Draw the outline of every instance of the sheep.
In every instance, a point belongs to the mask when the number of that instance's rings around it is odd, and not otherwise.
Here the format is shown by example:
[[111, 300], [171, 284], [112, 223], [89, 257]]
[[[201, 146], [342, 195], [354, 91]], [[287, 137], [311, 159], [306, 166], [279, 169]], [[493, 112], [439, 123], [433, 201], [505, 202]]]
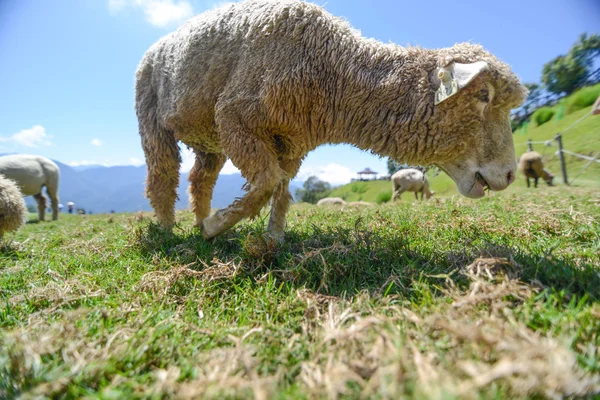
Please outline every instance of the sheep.
[[362, 201], [354, 201], [356, 202], [351, 202], [346, 204], [346, 207], [358, 208], [365, 207], [371, 207], [375, 205], [373, 204], [368, 202]]
[[326, 205], [324, 206], [337, 205], [342, 205], [342, 206], [347, 204], [346, 201], [341, 198], [337, 197], [328, 197], [321, 199], [315, 204], [319, 206]]
[[[272, 199], [268, 230], [274, 239], [283, 240], [286, 215], [291, 199], [288, 187], [307, 153], [325, 143], [345, 143], [411, 164], [435, 165], [447, 172], [463, 195], [474, 198], [485, 196], [484, 187], [503, 191], [514, 179], [516, 166], [509, 114], [524, 101], [527, 91], [509, 67], [478, 45], [464, 43], [437, 50], [400, 46], [364, 38], [346, 22], [331, 15], [318, 5], [296, 0], [269, 1], [257, 0], [230, 4], [194, 17], [176, 31], [160, 39], [144, 55], [136, 71], [135, 86], [135, 107], [147, 169], [146, 194], [161, 226], [169, 230], [175, 225], [174, 204], [176, 200], [181, 159], [177, 142], [182, 142], [195, 152], [195, 163], [189, 175], [192, 210], [195, 215], [195, 224], [207, 240], [220, 235], [244, 218], [253, 218]], [[212, 191], [219, 173], [228, 157], [246, 179], [247, 193], [229, 206], [209, 216]]]
[[416, 198], [418, 201], [418, 194], [421, 193], [421, 200], [423, 200], [423, 195], [427, 200], [436, 193], [429, 189], [429, 183], [424, 172], [418, 169], [407, 168], [398, 171], [392, 175], [393, 193], [392, 200], [394, 201], [398, 200], [403, 192], [407, 191], [414, 192]]
[[3, 237], [4, 233], [18, 230], [26, 221], [27, 209], [23, 196], [16, 182], [7, 178], [0, 174], [0, 239]]
[[55, 163], [49, 159], [41, 156], [29, 155], [9, 155], [0, 157], [0, 173], [13, 180], [17, 183], [23, 195], [28, 196], [33, 195], [37, 203], [39, 220], [42, 221], [45, 219], [45, 212], [47, 201], [42, 192], [42, 187], [45, 186], [48, 196], [50, 197], [52, 209], [52, 220], [58, 220], [59, 205], [58, 188], [60, 173], [59, 167]]
[[541, 154], [534, 151], [525, 152], [519, 159], [518, 168], [525, 176], [528, 189], [530, 186], [530, 178], [534, 178], [534, 187], [538, 188], [538, 179], [541, 177], [549, 186], [553, 186], [553, 181], [554, 175], [544, 168]]

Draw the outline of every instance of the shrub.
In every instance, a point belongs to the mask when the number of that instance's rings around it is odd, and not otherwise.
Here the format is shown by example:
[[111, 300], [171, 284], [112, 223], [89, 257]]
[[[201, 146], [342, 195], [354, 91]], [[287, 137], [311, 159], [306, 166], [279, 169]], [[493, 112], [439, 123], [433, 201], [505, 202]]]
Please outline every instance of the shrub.
[[351, 184], [351, 191], [355, 193], [360, 194], [364, 193], [368, 190], [368, 186], [367, 183], [363, 182], [355, 182]]
[[376, 203], [378, 204], [381, 204], [386, 203], [390, 201], [392, 197], [392, 190], [384, 190], [386, 191], [382, 191], [377, 195], [376, 199]]
[[551, 120], [555, 113], [555, 112], [556, 111], [549, 107], [540, 107], [533, 113], [532, 117], [531, 117], [534, 122], [539, 126]]
[[582, 88], [573, 93], [566, 101], [565, 114], [569, 114], [589, 106], [593, 105], [593, 104], [600, 94], [600, 83], [595, 85]]

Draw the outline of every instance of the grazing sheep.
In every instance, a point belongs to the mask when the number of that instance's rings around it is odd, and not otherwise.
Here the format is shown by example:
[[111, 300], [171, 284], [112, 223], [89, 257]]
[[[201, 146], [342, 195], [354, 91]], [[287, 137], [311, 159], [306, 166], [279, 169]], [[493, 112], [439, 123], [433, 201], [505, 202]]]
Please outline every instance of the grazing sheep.
[[346, 205], [346, 207], [360, 208], [363, 207], [371, 207], [375, 205], [373, 204], [368, 202], [362, 201], [354, 201], [356, 202], [351, 202]]
[[346, 201], [341, 198], [337, 197], [329, 197], [321, 199], [315, 204], [320, 206], [323, 205], [327, 205], [325, 206], [332, 205], [347, 205]]
[[421, 193], [421, 200], [423, 200], [423, 195], [427, 200], [436, 193], [429, 190], [429, 183], [425, 174], [421, 170], [417, 169], [408, 168], [397, 171], [392, 177], [393, 191], [392, 201], [395, 201], [400, 198], [401, 194], [406, 191], [414, 192], [416, 198], [418, 201], [418, 193]]
[[23, 196], [16, 182], [1, 175], [0, 176], [0, 238], [2, 238], [4, 233], [18, 230], [26, 221], [27, 209]]
[[[484, 187], [502, 191], [513, 181], [516, 167], [509, 115], [511, 109], [520, 105], [527, 93], [509, 67], [479, 46], [467, 43], [435, 50], [387, 44], [363, 37], [346, 22], [331, 15], [319, 6], [298, 0], [264, 1], [257, 0], [231, 4], [194, 17], [175, 32], [162, 38], [146, 52], [137, 70], [135, 104], [147, 169], [146, 193], [161, 225], [169, 230], [175, 223], [174, 204], [177, 197], [180, 163], [179, 140], [194, 150], [197, 158], [189, 176], [192, 208], [195, 215], [195, 225], [202, 228], [203, 236], [208, 239], [223, 233], [244, 218], [256, 216], [272, 197], [272, 206], [268, 229], [275, 239], [282, 239], [290, 197], [288, 186], [308, 152], [325, 143], [345, 143], [408, 163], [439, 166], [455, 181], [462, 194], [474, 198], [485, 196]], [[211, 196], [218, 174], [228, 157], [247, 180], [248, 192], [240, 199], [209, 217]]]
[[52, 219], [57, 221], [59, 209], [58, 185], [59, 183], [60, 171], [57, 165], [49, 159], [41, 156], [27, 155], [10, 155], [0, 157], [0, 173], [13, 180], [18, 184], [23, 196], [33, 196], [38, 204], [38, 213], [40, 222], [44, 220], [47, 201], [42, 192], [42, 188], [44, 185], [51, 200], [52, 212]]
[[523, 154], [519, 159], [518, 168], [524, 174], [526, 178], [527, 187], [530, 188], [530, 178], [534, 178], [534, 187], [538, 188], [538, 180], [540, 177], [544, 179], [549, 186], [553, 186], [553, 181], [554, 175], [545, 169], [542, 159], [542, 155], [539, 153], [534, 151], [530, 151]]

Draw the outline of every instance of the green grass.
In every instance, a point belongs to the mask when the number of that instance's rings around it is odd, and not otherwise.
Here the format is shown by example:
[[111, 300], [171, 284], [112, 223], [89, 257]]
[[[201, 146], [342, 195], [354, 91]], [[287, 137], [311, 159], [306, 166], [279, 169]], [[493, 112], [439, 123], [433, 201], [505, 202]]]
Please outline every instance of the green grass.
[[600, 211], [597, 192], [589, 188], [557, 188], [538, 188], [535, 198], [524, 192], [496, 194], [477, 201], [454, 197], [416, 203], [408, 202], [351, 210], [298, 205], [289, 210], [285, 244], [276, 245], [263, 239], [267, 215], [241, 225], [208, 244], [192, 226], [191, 212], [178, 212], [179, 225], [170, 235], [155, 227], [148, 214], [75, 216], [63, 214], [58, 222], [29, 223], [0, 246], [0, 398], [369, 398], [555, 398], [600, 393]]

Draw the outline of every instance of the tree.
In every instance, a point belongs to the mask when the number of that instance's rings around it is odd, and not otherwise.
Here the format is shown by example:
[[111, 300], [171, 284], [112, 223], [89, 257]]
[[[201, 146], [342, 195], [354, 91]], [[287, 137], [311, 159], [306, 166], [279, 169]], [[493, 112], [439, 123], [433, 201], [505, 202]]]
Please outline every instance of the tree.
[[588, 72], [586, 67], [581, 60], [573, 58], [571, 55], [561, 55], [544, 65], [542, 72], [542, 81], [546, 86], [547, 90], [558, 95], [564, 94], [569, 95], [585, 82]]
[[528, 97], [523, 105], [523, 108], [526, 115], [528, 115], [531, 110], [536, 108], [542, 94], [542, 89], [539, 84], [535, 83], [525, 83], [524, 85], [529, 91]]
[[577, 42], [572, 47], [567, 55], [561, 55], [544, 65], [542, 72], [542, 81], [545, 85], [547, 90], [558, 95], [564, 94], [568, 95], [586, 83], [594, 64], [594, 60], [600, 53], [600, 36], [595, 34], [588, 37], [587, 34], [582, 34]]
[[399, 170], [403, 168], [404, 168], [402, 164], [399, 163], [393, 159], [388, 157], [387, 164], [388, 173], [390, 176], [392, 175]]
[[296, 191], [296, 196], [300, 201], [315, 204], [321, 199], [328, 196], [331, 191], [331, 185], [327, 182], [319, 180], [317, 176], [311, 176], [303, 183], [303, 188]]

